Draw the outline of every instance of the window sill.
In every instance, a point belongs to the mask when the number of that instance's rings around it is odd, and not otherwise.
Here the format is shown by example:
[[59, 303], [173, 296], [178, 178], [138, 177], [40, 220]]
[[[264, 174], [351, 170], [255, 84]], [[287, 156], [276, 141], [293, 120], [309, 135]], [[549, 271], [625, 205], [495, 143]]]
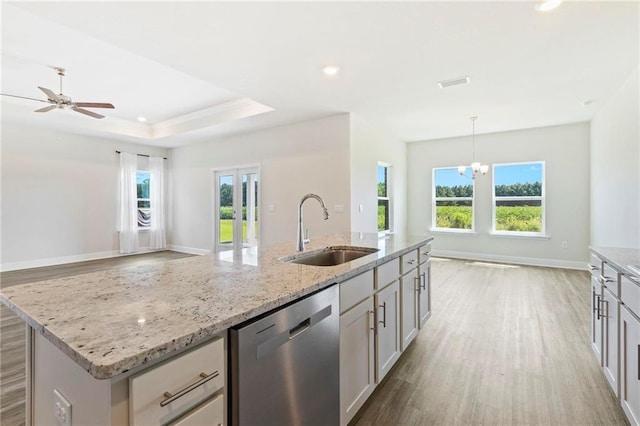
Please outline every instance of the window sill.
[[517, 232], [492, 231], [488, 234], [492, 237], [505, 238], [528, 239], [533, 239], [548, 240], [552, 237], [550, 235], [539, 233]]
[[442, 228], [432, 228], [429, 232], [433, 234], [451, 235], [468, 236], [477, 236], [480, 235], [476, 232], [472, 230], [447, 229]]

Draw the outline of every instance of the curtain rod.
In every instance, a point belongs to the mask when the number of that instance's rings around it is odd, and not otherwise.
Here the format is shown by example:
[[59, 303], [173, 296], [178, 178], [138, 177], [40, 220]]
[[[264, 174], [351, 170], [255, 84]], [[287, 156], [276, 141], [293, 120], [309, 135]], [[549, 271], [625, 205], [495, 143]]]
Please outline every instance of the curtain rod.
[[[149, 158], [150, 156], [151, 155], [141, 154], [137, 154], [135, 155]], [[122, 152], [117, 150], [115, 151], [118, 155], [119, 154]], [[167, 160], [167, 158], [165, 157], [161, 157], [165, 160]]]

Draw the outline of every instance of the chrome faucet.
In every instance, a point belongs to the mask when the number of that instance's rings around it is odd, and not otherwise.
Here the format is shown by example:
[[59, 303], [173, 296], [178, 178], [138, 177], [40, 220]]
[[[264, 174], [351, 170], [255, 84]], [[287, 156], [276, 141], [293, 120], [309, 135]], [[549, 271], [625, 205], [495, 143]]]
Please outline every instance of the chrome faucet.
[[315, 194], [305, 194], [301, 199], [299, 203], [298, 210], [297, 242], [297, 252], [303, 252], [305, 243], [310, 241], [303, 237], [303, 209], [302, 211], [303, 203], [309, 198], [314, 198], [320, 203], [324, 213], [324, 218], [326, 221], [329, 217], [329, 213], [322, 198]]

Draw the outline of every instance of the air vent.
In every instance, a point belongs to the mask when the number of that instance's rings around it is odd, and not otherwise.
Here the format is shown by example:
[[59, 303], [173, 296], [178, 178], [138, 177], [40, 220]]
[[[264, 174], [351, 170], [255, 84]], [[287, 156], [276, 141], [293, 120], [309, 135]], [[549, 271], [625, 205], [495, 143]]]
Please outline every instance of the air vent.
[[463, 77], [462, 77], [454, 79], [437, 82], [440, 88], [445, 88], [457, 85], [466, 84], [470, 83], [470, 78], [467, 76]]

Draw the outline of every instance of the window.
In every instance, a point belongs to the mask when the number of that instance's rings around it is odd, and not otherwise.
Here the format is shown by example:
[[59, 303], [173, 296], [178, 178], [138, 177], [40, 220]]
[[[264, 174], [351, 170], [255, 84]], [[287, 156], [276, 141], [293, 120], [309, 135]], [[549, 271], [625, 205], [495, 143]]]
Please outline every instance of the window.
[[495, 164], [493, 168], [494, 189], [493, 194], [493, 231], [499, 233], [540, 234], [545, 233], [544, 170], [544, 162], [529, 162], [527, 163]]
[[432, 229], [437, 230], [466, 231], [472, 232], [474, 228], [474, 212], [473, 208], [474, 194], [474, 181], [470, 181], [469, 178], [460, 175], [457, 168], [433, 168], [432, 209]]
[[149, 228], [151, 224], [150, 186], [150, 171], [142, 171], [138, 170], [136, 174], [137, 192], [137, 206], [138, 228]]
[[390, 231], [391, 206], [390, 191], [390, 165], [382, 163], [378, 163], [377, 172], [378, 203], [378, 232]]

